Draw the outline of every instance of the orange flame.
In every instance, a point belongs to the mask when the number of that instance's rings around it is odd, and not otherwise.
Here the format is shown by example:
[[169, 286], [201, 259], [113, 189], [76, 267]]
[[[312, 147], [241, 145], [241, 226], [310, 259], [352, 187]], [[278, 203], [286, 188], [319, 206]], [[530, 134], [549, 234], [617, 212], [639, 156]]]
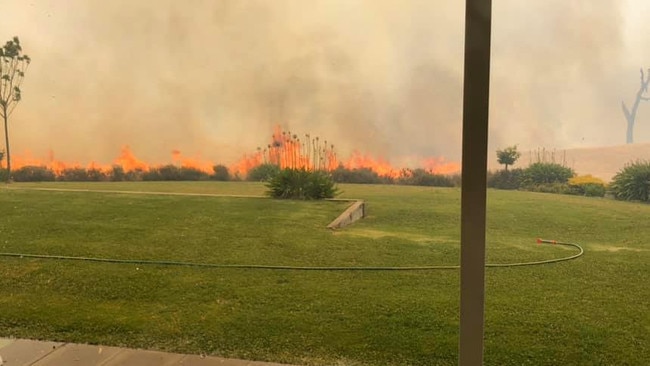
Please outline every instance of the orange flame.
[[[309, 170], [320, 170], [331, 171], [342, 165], [345, 169], [357, 169], [364, 168], [371, 169], [379, 175], [392, 178], [397, 178], [401, 176], [410, 174], [408, 170], [394, 166], [385, 159], [368, 155], [355, 150], [347, 160], [340, 162], [334, 150], [334, 145], [328, 144], [326, 140], [322, 141], [317, 137], [313, 138], [307, 133], [302, 140], [296, 135], [282, 131], [280, 127], [276, 125], [270, 143], [264, 148], [258, 148], [256, 153], [244, 156], [240, 161], [231, 167], [231, 172], [244, 176], [253, 168], [265, 163], [277, 165], [283, 168], [303, 168]], [[447, 162], [443, 157], [416, 158], [419, 167], [432, 174], [452, 174], [460, 172], [460, 164], [453, 162]]]
[[146, 163], [136, 158], [133, 154], [129, 146], [127, 145], [122, 147], [120, 155], [114, 160], [114, 164], [122, 167], [126, 172], [140, 170], [145, 171], [149, 171], [149, 165]]
[[[381, 157], [374, 157], [368, 154], [364, 154], [356, 150], [345, 160], [339, 160], [333, 145], [327, 141], [307, 134], [300, 136], [283, 131], [280, 127], [276, 126], [271, 137], [270, 143], [265, 147], [258, 147], [254, 153], [245, 155], [237, 162], [229, 167], [231, 174], [243, 177], [252, 169], [262, 164], [273, 164], [285, 168], [332, 171], [341, 166], [347, 169], [355, 169], [366, 168], [372, 170], [381, 176], [396, 178], [410, 174], [409, 170], [394, 166], [387, 160]], [[82, 164], [75, 162], [64, 162], [56, 159], [53, 151], [48, 151], [47, 158], [39, 159], [33, 157], [29, 151], [21, 155], [15, 153], [12, 157], [12, 166], [15, 170], [28, 165], [46, 167], [59, 176], [65, 169], [84, 168]], [[84, 167], [88, 170], [99, 170], [107, 173], [115, 166], [120, 166], [125, 172], [140, 171], [149, 171], [155, 166], [137, 158], [129, 146], [125, 145], [121, 148], [120, 153], [111, 165], [103, 165], [92, 161]], [[446, 161], [442, 156], [414, 159], [418, 167], [435, 174], [452, 174], [460, 172], [460, 164]], [[215, 163], [204, 159], [199, 155], [192, 157], [184, 157], [180, 151], [175, 149], [171, 151], [171, 161], [176, 165], [187, 168], [193, 168], [212, 175]]]

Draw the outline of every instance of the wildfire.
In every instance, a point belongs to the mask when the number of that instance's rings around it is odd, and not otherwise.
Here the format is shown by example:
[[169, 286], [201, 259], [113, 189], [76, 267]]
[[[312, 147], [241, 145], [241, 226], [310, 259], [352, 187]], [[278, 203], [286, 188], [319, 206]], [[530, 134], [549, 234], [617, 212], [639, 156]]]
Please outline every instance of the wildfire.
[[[309, 170], [320, 170], [331, 171], [341, 166], [347, 169], [371, 169], [380, 176], [395, 178], [410, 174], [408, 169], [396, 167], [381, 157], [373, 157], [355, 150], [347, 160], [340, 160], [335, 152], [333, 144], [328, 144], [327, 140], [321, 140], [317, 137], [313, 137], [307, 134], [302, 139], [297, 135], [282, 131], [280, 127], [276, 126], [270, 142], [265, 148], [258, 147], [254, 154], [246, 155], [230, 170], [244, 177], [249, 170], [264, 163], [276, 164], [282, 168], [303, 168]], [[460, 163], [448, 162], [441, 157], [418, 158], [417, 166], [430, 173], [439, 174], [453, 174], [460, 172]]]
[[[332, 171], [340, 167], [348, 169], [370, 169], [381, 176], [395, 178], [410, 174], [408, 169], [394, 166], [387, 160], [380, 157], [374, 157], [355, 150], [348, 159], [340, 160], [334, 149], [334, 145], [326, 140], [307, 134], [300, 136], [276, 127], [268, 144], [264, 147], [258, 147], [256, 151], [251, 154], [244, 155], [242, 159], [228, 167], [230, 172], [234, 176], [245, 177], [250, 170], [262, 164], [273, 164], [283, 168]], [[121, 149], [119, 155], [113, 160], [112, 164], [102, 164], [91, 162], [85, 165], [77, 162], [64, 162], [56, 159], [53, 151], [49, 151], [45, 159], [36, 159], [28, 152], [21, 155], [16, 154], [12, 155], [12, 169], [18, 169], [27, 166], [40, 166], [52, 170], [57, 176], [67, 169], [83, 168], [87, 170], [97, 170], [107, 173], [116, 167], [121, 167], [124, 172], [131, 172], [136, 171], [147, 172], [157, 166], [141, 160], [136, 157], [129, 146], [125, 145]], [[460, 164], [453, 162], [447, 162], [444, 158], [438, 157], [411, 159], [416, 162], [417, 167], [435, 174], [451, 174], [460, 172]], [[209, 174], [213, 174], [213, 168], [217, 163], [197, 157], [192, 158], [183, 156], [180, 150], [171, 150], [171, 162], [176, 166], [198, 170]]]

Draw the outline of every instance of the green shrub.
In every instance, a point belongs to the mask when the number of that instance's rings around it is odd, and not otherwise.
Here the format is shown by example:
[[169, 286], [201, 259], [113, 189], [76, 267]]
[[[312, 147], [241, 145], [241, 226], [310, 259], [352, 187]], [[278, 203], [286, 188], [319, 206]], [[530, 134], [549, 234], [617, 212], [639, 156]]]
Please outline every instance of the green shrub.
[[606, 189], [604, 185], [594, 184], [584, 184], [582, 187], [585, 196], [590, 197], [604, 197], [606, 192]]
[[214, 173], [211, 178], [218, 181], [228, 181], [230, 180], [230, 176], [229, 171], [227, 167], [223, 165], [215, 165], [213, 168]]
[[447, 176], [450, 181], [452, 182], [454, 187], [461, 187], [462, 185], [462, 174], [458, 173], [450, 175]]
[[571, 187], [566, 183], [562, 183], [554, 182], [556, 183], [535, 184], [531, 185], [527, 185], [525, 188], [527, 191], [544, 193], [565, 194], [571, 194]]
[[208, 174], [198, 169], [190, 167], [179, 167], [172, 164], [152, 168], [142, 175], [142, 180], [149, 181], [190, 181], [205, 180], [209, 178]]
[[340, 183], [370, 184], [378, 184], [382, 182], [382, 180], [378, 174], [369, 168], [360, 168], [350, 169], [346, 168], [342, 165], [339, 165], [336, 169], [331, 172], [332, 177], [335, 182]]
[[567, 183], [569, 179], [575, 175], [574, 171], [570, 168], [557, 163], [547, 162], [539, 162], [529, 165], [524, 171], [522, 183], [525, 186], [530, 186], [543, 184], [562, 183]]
[[650, 202], [650, 161], [644, 161], [640, 160], [628, 164], [614, 176], [610, 185], [610, 189], [615, 199], [624, 200]]
[[108, 173], [108, 179], [111, 181], [123, 181], [127, 180], [126, 174], [122, 166], [118, 165], [113, 165], [111, 169]]
[[325, 172], [319, 171], [309, 171], [305, 169], [296, 169], [284, 168], [270, 178], [266, 185], [268, 189], [267, 194], [274, 198], [311, 200], [314, 199], [333, 198], [338, 192], [334, 181], [330, 175]]
[[192, 181], [209, 180], [209, 174], [199, 169], [191, 167], [181, 167], [180, 172], [180, 180], [187, 181]]
[[452, 187], [454, 186], [454, 181], [448, 177], [444, 175], [439, 174], [435, 174], [420, 168], [416, 169], [409, 169], [405, 170], [400, 178], [398, 178], [397, 183], [400, 184], [420, 186]]
[[246, 178], [247, 181], [252, 181], [263, 182], [268, 181], [280, 171], [280, 169], [277, 165], [273, 164], [266, 163], [253, 168], [247, 173]]
[[12, 176], [15, 182], [30, 182], [51, 181], [55, 181], [55, 176], [54, 172], [46, 167], [42, 166], [25, 166], [12, 171]]
[[6, 182], [7, 180], [8, 173], [7, 169], [0, 168], [0, 182]]
[[488, 174], [487, 186], [491, 188], [511, 190], [519, 189], [522, 184], [524, 177], [524, 169], [512, 169], [510, 170], [500, 170], [496, 172]]
[[569, 194], [581, 195], [591, 197], [604, 197], [606, 191], [606, 187], [605, 182], [598, 178], [594, 177], [590, 175], [585, 175], [583, 176], [577, 176], [572, 178], [568, 181], [570, 188]]
[[62, 170], [60, 174], [57, 176], [57, 180], [70, 182], [71, 181], [88, 181], [89, 179], [88, 174], [86, 169], [82, 168], [67, 168]]

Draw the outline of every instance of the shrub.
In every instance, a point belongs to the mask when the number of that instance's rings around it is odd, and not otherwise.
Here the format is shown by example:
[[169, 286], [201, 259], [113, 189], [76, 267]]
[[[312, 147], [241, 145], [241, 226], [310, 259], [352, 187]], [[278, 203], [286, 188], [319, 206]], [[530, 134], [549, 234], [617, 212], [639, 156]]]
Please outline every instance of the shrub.
[[172, 164], [152, 168], [141, 176], [144, 181], [194, 181], [207, 179], [209, 178], [208, 174], [198, 169], [191, 167], [179, 167]]
[[408, 169], [403, 172], [401, 177], [397, 180], [398, 184], [422, 186], [450, 187], [454, 187], [454, 182], [448, 177], [444, 175], [436, 174], [430, 172], [420, 168], [416, 169]]
[[640, 160], [628, 164], [614, 176], [610, 185], [610, 189], [615, 198], [621, 200], [630, 200], [646, 202], [650, 202], [650, 161], [644, 161]]
[[126, 174], [122, 166], [118, 165], [113, 165], [111, 169], [108, 173], [108, 179], [111, 181], [123, 181], [127, 180], [126, 178]]
[[338, 194], [334, 181], [330, 175], [322, 171], [309, 171], [305, 169], [294, 169], [286, 168], [271, 177], [267, 184], [268, 189], [267, 194], [274, 198], [311, 200], [315, 199], [332, 198]]
[[342, 165], [339, 165], [336, 169], [331, 172], [332, 178], [335, 182], [340, 183], [372, 184], [378, 184], [382, 182], [382, 180], [378, 174], [369, 168], [360, 168], [350, 169], [346, 168]]
[[99, 169], [93, 168], [91, 168], [87, 170], [87, 176], [89, 181], [104, 181], [108, 180], [108, 174], [105, 172]]
[[574, 171], [570, 168], [560, 164], [550, 162], [538, 162], [532, 164], [525, 169], [522, 183], [526, 186], [557, 183], [567, 183], [569, 179], [575, 175]]
[[535, 184], [526, 186], [526, 190], [533, 192], [547, 193], [562, 194], [570, 194], [571, 188], [567, 183], [562, 183], [554, 182], [556, 183]]
[[273, 164], [266, 163], [253, 168], [247, 173], [246, 180], [249, 181], [255, 181], [259, 182], [264, 181], [269, 181], [269, 179], [277, 174], [281, 170], [277, 165]]
[[488, 174], [487, 187], [492, 188], [510, 190], [519, 189], [522, 183], [524, 176], [524, 169], [512, 169], [510, 170], [502, 170], [492, 173]]
[[570, 194], [581, 195], [591, 197], [603, 197], [606, 191], [606, 187], [605, 182], [598, 178], [588, 175], [584, 176], [579, 176], [569, 179]]
[[116, 182], [121, 181], [143, 181], [143, 176], [147, 173], [141, 169], [131, 170], [126, 172], [123, 167], [119, 165], [113, 165], [110, 171], [106, 172], [106, 179], [112, 181]]
[[137, 169], [128, 171], [125, 173], [124, 180], [129, 181], [141, 181], [143, 180], [143, 176], [146, 172], [139, 168]]
[[0, 168], [0, 182], [6, 182], [7, 180], [8, 173], [7, 169]]
[[78, 168], [69, 168], [63, 169], [59, 175], [58, 174], [57, 180], [64, 181], [88, 181], [89, 179], [88, 174], [86, 169], [77, 167]]
[[227, 167], [223, 165], [215, 165], [213, 168], [214, 174], [212, 175], [212, 179], [219, 181], [228, 181], [230, 180], [230, 176], [229, 171]]
[[51, 181], [55, 181], [55, 175], [53, 171], [43, 166], [25, 166], [11, 172], [13, 179], [17, 182], [28, 182]]
[[451, 182], [452, 182], [454, 187], [461, 187], [462, 185], [462, 174], [458, 173], [450, 175], [447, 176]]
[[209, 174], [199, 169], [191, 167], [181, 167], [180, 172], [180, 180], [186, 181], [190, 181], [209, 180]]

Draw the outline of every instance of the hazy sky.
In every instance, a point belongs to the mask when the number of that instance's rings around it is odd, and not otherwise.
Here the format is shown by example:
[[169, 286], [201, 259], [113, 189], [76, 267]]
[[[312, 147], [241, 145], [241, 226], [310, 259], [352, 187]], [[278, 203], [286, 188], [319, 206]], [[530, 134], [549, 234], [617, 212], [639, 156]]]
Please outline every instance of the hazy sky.
[[[2, 0], [3, 21], [0, 25], [0, 42], [19, 35], [25, 51], [33, 60], [23, 85], [23, 100], [13, 114], [10, 129], [15, 154], [28, 150], [41, 157], [50, 149], [63, 160], [110, 162], [127, 143], [139, 157], [154, 162], [169, 162], [172, 149], [220, 162], [229, 162], [268, 143], [274, 125], [279, 124], [295, 133], [319, 135], [335, 143], [342, 156], [355, 149], [402, 162], [410, 157], [443, 156], [453, 160], [460, 158], [463, 25], [463, 2], [459, 0], [205, 0], [174, 1], [170, 0]], [[625, 122], [620, 105], [622, 98], [630, 104], [639, 84], [639, 66], [650, 67], [650, 0], [494, 0], [491, 120], [491, 149], [517, 143], [522, 148], [560, 148], [622, 144], [625, 140]], [[650, 102], [639, 109], [635, 136], [638, 142], [650, 142]]]

